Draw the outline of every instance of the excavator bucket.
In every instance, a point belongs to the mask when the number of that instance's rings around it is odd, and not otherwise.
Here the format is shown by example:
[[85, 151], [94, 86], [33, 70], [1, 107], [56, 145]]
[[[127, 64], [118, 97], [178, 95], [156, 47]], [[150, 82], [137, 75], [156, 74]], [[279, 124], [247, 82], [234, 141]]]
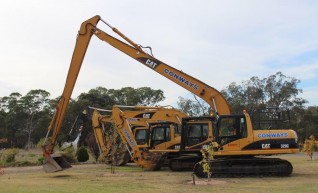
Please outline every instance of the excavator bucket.
[[46, 155], [45, 158], [45, 162], [43, 166], [44, 171], [48, 173], [50, 173], [60, 171], [66, 169], [71, 168], [71, 166], [62, 156], [56, 155]]

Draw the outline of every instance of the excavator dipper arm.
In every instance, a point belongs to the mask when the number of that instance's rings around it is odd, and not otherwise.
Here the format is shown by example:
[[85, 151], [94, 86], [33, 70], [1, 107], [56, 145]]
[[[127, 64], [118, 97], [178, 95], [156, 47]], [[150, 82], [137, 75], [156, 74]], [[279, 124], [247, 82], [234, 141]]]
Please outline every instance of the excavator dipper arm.
[[46, 172], [53, 172], [61, 170], [64, 168], [71, 167], [63, 161], [56, 161], [58, 160], [62, 160], [62, 158], [58, 156], [50, 156], [53, 152], [54, 146], [61, 127], [62, 122], [74, 88], [84, 57], [92, 35], [91, 31], [96, 25], [100, 19], [99, 15], [92, 18], [82, 23], [79, 34], [77, 38], [75, 47], [72, 58], [63, 92], [61, 97], [58, 103], [52, 119], [50, 124], [48, 128], [48, 134], [45, 136], [48, 137], [49, 133], [52, 131], [51, 139], [47, 145], [43, 144], [44, 154], [43, 152], [45, 158], [47, 162], [42, 166]]

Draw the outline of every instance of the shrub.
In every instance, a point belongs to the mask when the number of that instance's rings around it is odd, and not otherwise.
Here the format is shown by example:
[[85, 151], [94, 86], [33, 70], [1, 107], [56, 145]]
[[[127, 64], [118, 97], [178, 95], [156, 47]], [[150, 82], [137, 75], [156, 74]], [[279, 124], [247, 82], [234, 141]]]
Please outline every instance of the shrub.
[[40, 157], [39, 159], [38, 157], [37, 164], [39, 165], [43, 165], [44, 163], [44, 157]]
[[[44, 142], [45, 138], [41, 138], [36, 145], [37, 148], [41, 148]], [[46, 140], [49, 141], [49, 140], [50, 139]]]
[[84, 147], [80, 147], [77, 153], [77, 160], [80, 162], [85, 162], [89, 159], [89, 155], [87, 149]]
[[5, 161], [6, 163], [10, 163], [15, 162], [15, 157], [17, 153], [18, 155], [19, 150], [15, 148], [11, 148], [13, 149], [6, 149], [4, 152]]
[[62, 152], [59, 152], [61, 155], [62, 156], [64, 157], [66, 161], [70, 163], [74, 163], [76, 162], [75, 151], [73, 147], [72, 146], [67, 148]]
[[16, 162], [11, 165], [14, 166], [26, 166], [35, 165], [28, 161], [18, 161], [20, 162]]

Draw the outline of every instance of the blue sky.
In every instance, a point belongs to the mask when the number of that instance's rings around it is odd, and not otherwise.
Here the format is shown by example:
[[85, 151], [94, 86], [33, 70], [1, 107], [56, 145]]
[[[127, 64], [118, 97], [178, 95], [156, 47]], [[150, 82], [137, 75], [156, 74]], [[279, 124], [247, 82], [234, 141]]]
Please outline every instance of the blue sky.
[[[154, 1], [140, 0], [133, 1], [127, 0], [118, 1], [114, 0], [49, 0], [45, 1], [37, 0], [12, 0], [0, 2], [0, 22], [2, 26], [0, 33], [0, 64], [2, 69], [0, 73], [0, 96], [6, 96], [15, 91], [25, 94], [32, 89], [44, 89], [51, 93], [51, 97], [57, 97], [62, 93], [70, 61], [73, 51], [77, 32], [81, 23], [95, 15], [99, 15], [137, 43], [146, 46], [151, 46], [156, 58], [199, 79], [217, 89], [222, 90], [232, 82], [240, 83], [254, 76], [265, 78], [279, 71], [285, 75], [299, 79], [301, 83], [297, 86], [304, 91], [300, 96], [308, 100], [308, 105], [318, 105], [318, 27], [317, 23], [318, 13], [318, 1], [274, 0], [262, 0], [258, 1], [238, 0], [221, 1], [169, 0]], [[188, 91], [167, 80], [130, 58], [97, 39], [93, 37], [89, 47], [73, 94], [73, 99], [80, 93], [99, 86], [118, 89], [126, 86], [137, 87], [148, 86], [154, 89], [162, 89], [167, 99], [163, 103], [164, 105], [175, 104], [179, 96], [188, 96]], [[106, 26], [100, 23], [99, 27], [110, 34], [114, 35]]]

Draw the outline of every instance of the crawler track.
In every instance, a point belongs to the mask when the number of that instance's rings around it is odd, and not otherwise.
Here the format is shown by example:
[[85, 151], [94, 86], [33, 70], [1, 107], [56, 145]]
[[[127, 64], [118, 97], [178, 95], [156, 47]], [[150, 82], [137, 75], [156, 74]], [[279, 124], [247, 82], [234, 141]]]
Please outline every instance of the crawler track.
[[202, 160], [202, 157], [198, 156], [182, 156], [177, 158], [169, 160], [169, 168], [173, 171], [190, 171], [194, 169], [195, 164], [201, 160]]
[[[209, 166], [212, 177], [230, 177], [249, 176], [253, 175], [266, 176], [288, 176], [292, 173], [293, 169], [291, 163], [286, 160], [281, 159], [277, 158], [230, 158], [226, 159], [217, 159], [208, 161]], [[198, 177], [205, 178], [208, 176], [203, 170], [202, 164], [199, 161], [194, 167], [194, 172]]]

